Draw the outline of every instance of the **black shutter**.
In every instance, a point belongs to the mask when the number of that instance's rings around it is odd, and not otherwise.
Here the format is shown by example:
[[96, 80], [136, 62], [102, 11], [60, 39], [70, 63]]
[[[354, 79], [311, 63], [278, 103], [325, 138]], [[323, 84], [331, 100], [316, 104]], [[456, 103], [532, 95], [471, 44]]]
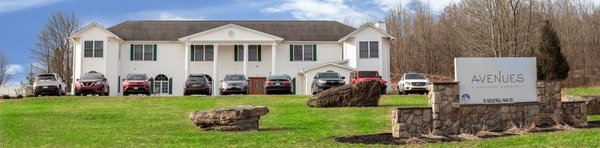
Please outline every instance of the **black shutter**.
[[290, 61], [293, 61], [294, 59], [293, 54], [294, 56], [293, 51], [293, 45], [290, 44], [289, 48], [290, 47], [289, 49], [290, 53]]
[[238, 46], [236, 45], [234, 45], [234, 61], [238, 61]]

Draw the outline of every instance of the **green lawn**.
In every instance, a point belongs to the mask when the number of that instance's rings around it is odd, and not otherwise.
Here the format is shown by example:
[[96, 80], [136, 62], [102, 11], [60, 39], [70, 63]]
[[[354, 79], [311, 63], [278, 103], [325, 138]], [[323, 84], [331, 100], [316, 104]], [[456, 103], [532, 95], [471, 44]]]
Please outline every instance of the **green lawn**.
[[563, 88], [563, 92], [569, 95], [578, 96], [585, 96], [596, 95], [600, 95], [600, 87], [579, 87], [577, 88]]
[[[0, 147], [165, 147], [346, 147], [367, 146], [333, 142], [333, 137], [381, 133], [388, 133], [391, 128], [389, 113], [392, 108], [404, 106], [427, 106], [427, 100], [424, 96], [411, 95], [407, 96], [384, 96], [379, 107], [355, 108], [310, 108], [305, 105], [307, 96], [237, 96], [215, 97], [60, 97], [32, 98], [17, 100], [0, 100]], [[191, 111], [223, 107], [230, 107], [240, 105], [264, 105], [269, 107], [270, 113], [260, 119], [260, 131], [242, 132], [224, 132], [200, 131], [189, 121], [188, 115]], [[494, 138], [476, 141], [430, 144], [423, 146], [442, 147], [488, 147], [529, 146], [574, 147], [579, 146], [600, 147], [600, 129], [578, 129], [573, 131], [546, 133], [500, 138]]]

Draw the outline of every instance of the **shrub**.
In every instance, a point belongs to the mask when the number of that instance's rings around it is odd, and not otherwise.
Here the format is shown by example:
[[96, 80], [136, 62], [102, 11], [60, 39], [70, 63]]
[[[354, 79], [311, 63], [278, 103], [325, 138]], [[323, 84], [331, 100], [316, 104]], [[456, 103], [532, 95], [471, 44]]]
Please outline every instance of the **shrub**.
[[8, 95], [3, 95], [2, 94], [1, 99], [10, 99], [10, 96]]
[[29, 98], [30, 97], [34, 97], [34, 95], [30, 94], [24, 96]]
[[24, 96], [20, 94], [15, 97], [17, 98], [24, 98]]
[[537, 64], [537, 72], [538, 80], [563, 80], [567, 78], [570, 68], [564, 56], [561, 51], [561, 47], [559, 39], [556, 33], [553, 29], [549, 21], [546, 21], [544, 25], [541, 30], [542, 34], [540, 45], [540, 49], [536, 52]]

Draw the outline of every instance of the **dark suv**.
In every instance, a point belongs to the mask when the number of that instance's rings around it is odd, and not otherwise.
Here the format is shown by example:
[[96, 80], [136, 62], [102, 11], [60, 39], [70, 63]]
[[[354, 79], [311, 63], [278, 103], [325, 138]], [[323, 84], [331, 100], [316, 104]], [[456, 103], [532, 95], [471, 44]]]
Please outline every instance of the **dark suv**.
[[126, 78], [127, 79], [123, 79], [123, 86], [122, 84], [123, 90], [123, 94], [124, 96], [128, 96], [130, 94], [146, 94], [148, 97], [150, 94], [150, 80], [149, 80], [147, 75], [145, 74], [128, 74]]
[[75, 95], [78, 96], [83, 95], [85, 96], [89, 94], [97, 94], [101, 96], [105, 95], [108, 96], [109, 94], [109, 88], [110, 88], [106, 77], [102, 74], [95, 71], [90, 71], [82, 76], [81, 78], [76, 80], [77, 81], [75, 89]]
[[213, 83], [212, 79], [209, 75], [203, 74], [193, 74], [189, 75], [185, 82], [184, 87], [184, 96], [186, 96], [194, 94], [211, 95], [212, 93], [212, 83]]
[[339, 73], [332, 71], [329, 71], [325, 72], [318, 72], [314, 77], [314, 79], [312, 83], [312, 93], [313, 95], [331, 88], [339, 86], [345, 85], [345, 80], [344, 82], [345, 77], [341, 76]]

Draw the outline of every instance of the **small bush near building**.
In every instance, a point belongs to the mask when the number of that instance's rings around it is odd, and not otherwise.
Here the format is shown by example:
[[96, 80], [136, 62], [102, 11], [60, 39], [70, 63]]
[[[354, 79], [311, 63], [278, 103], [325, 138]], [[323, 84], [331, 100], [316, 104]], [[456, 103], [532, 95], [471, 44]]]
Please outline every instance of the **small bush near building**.
[[3, 95], [2, 94], [1, 99], [10, 99], [10, 96], [8, 95]]
[[24, 96], [20, 94], [15, 97], [18, 98], [21, 99], [19, 98], [24, 98]]
[[24, 96], [26, 97], [34, 97], [34, 95], [30, 94], [26, 95]]

